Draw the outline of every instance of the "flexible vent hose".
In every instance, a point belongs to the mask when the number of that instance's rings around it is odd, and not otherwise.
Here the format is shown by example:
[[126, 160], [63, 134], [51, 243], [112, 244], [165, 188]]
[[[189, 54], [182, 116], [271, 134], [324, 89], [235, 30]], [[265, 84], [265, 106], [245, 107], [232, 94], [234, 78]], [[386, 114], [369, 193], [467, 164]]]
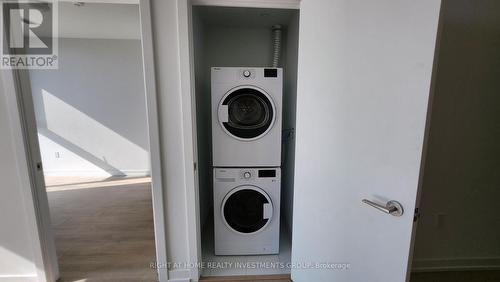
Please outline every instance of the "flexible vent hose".
[[273, 59], [272, 66], [273, 68], [277, 68], [279, 63], [281, 47], [282, 27], [281, 25], [274, 25], [272, 28], [274, 38], [273, 47]]

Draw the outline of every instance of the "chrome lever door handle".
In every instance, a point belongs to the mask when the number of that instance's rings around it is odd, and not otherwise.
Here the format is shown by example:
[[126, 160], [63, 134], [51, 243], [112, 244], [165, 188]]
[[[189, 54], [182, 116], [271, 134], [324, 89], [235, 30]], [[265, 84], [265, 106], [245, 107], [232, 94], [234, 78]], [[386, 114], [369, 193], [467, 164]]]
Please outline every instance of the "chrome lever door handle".
[[384, 205], [379, 204], [363, 198], [362, 202], [383, 212], [397, 217], [403, 215], [404, 211], [402, 205], [398, 202], [393, 200], [389, 201]]

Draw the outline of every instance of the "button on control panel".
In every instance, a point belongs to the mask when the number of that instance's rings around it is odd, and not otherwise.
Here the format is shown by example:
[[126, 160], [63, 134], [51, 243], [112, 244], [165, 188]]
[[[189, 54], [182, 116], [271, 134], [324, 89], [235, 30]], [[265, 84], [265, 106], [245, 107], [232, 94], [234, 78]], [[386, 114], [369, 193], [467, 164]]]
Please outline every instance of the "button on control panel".
[[243, 173], [243, 178], [246, 179], [250, 179], [251, 177], [251, 173], [248, 171], [247, 171]]
[[252, 169], [241, 169], [239, 173], [240, 179], [245, 180], [251, 181], [252, 180], [257, 176], [257, 173]]
[[243, 76], [247, 78], [251, 76], [251, 72], [248, 70], [244, 70], [243, 72]]

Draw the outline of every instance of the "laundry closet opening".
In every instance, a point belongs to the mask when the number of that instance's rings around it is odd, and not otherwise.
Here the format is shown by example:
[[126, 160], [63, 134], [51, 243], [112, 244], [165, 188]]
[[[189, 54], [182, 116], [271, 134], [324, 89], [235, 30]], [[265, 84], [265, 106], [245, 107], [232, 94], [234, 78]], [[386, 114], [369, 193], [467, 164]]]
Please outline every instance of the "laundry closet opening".
[[202, 262], [218, 262], [203, 268], [201, 276], [280, 274], [290, 274], [292, 216], [293, 208], [293, 183], [295, 142], [294, 138], [295, 120], [299, 18], [299, 10], [280, 9], [202, 6], [192, 6], [192, 39], [194, 59], [196, 113], [196, 124], [199, 191], [199, 214], [201, 234]]

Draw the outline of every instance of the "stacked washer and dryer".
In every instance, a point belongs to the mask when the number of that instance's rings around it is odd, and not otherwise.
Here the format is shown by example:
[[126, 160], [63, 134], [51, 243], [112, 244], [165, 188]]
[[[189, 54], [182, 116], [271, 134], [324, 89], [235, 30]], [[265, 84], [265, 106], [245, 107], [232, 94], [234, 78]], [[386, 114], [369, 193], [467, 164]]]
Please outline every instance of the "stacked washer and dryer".
[[281, 153], [282, 119], [282, 68], [213, 67], [211, 71], [212, 113], [212, 137], [214, 221], [215, 255], [250, 255], [279, 253]]

